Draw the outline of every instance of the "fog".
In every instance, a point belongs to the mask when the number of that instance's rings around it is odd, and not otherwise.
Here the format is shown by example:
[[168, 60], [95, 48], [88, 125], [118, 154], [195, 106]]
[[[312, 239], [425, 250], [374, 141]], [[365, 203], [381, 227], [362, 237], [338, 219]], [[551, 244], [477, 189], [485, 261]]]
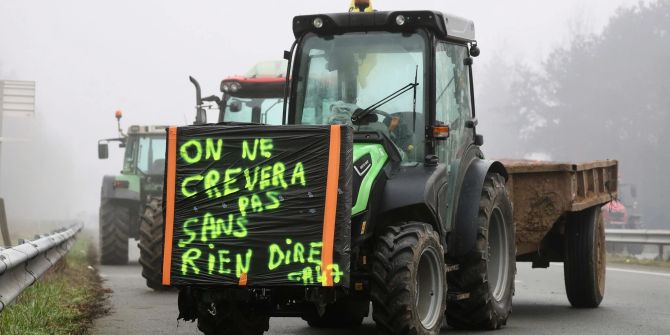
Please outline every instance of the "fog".
[[[37, 82], [36, 115], [31, 118], [5, 118], [1, 136], [16, 140], [3, 143], [0, 171], [0, 193], [7, 203], [8, 217], [13, 226], [27, 221], [71, 218], [78, 215], [97, 215], [102, 175], [119, 173], [122, 149], [110, 147], [110, 160], [97, 160], [96, 140], [116, 136], [114, 110], [124, 109], [123, 128], [133, 124], [188, 124], [194, 119], [194, 90], [187, 78], [191, 74], [200, 80], [205, 94], [218, 93], [219, 80], [229, 75], [243, 73], [257, 61], [280, 58], [292, 42], [291, 20], [294, 15], [322, 12], [339, 12], [347, 9], [349, 1], [195, 1], [183, 2], [147, 1], [37, 1], [1, 0], [0, 5], [0, 79], [33, 80]], [[509, 92], [515, 71], [504, 69], [522, 67], [539, 72], [554, 50], [572, 42], [575, 35], [600, 34], [620, 6], [631, 7], [638, 0], [546, 1], [410, 1], [387, 0], [374, 2], [376, 9], [436, 9], [474, 19], [482, 55], [476, 59], [475, 68], [479, 120], [487, 143], [484, 148], [496, 156], [520, 157], [530, 153], [513, 146], [522, 126], [528, 126], [528, 119], [509, 117], [518, 124], [503, 123], [496, 107], [512, 104], [501, 92]], [[575, 147], [574, 158], [563, 155], [559, 159], [593, 159], [616, 158], [616, 151], [598, 156], [598, 148], [580, 153], [581, 147]], [[552, 151], [547, 147], [536, 150], [536, 154], [546, 153]], [[496, 144], [509, 143], [508, 148]]]

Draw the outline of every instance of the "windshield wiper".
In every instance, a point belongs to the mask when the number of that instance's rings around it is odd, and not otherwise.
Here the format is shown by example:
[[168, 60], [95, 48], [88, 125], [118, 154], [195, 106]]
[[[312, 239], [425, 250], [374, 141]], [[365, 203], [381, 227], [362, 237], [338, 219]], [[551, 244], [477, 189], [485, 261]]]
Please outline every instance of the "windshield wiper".
[[364, 109], [359, 108], [355, 110], [351, 117], [351, 121], [354, 123], [362, 119], [373, 111], [403, 94], [410, 90], [414, 89], [414, 98], [413, 102], [414, 106], [413, 108], [415, 114], [416, 104], [416, 87], [420, 84], [417, 82], [418, 76], [418, 65], [417, 68], [414, 82], [408, 84], [387, 96], [375, 103]]

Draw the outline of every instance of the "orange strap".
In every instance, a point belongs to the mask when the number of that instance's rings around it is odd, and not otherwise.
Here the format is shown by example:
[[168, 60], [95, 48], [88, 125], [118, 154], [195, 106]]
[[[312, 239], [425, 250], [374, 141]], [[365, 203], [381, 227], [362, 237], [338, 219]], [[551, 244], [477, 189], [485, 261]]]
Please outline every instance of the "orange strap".
[[164, 246], [163, 259], [162, 285], [170, 285], [171, 272], [172, 250], [174, 222], [175, 204], [176, 163], [177, 139], [177, 130], [175, 126], [168, 129], [167, 158], [166, 162], [167, 168], [166, 175], [165, 220]]
[[242, 272], [240, 275], [239, 281], [238, 285], [241, 286], [247, 286], [248, 276], [246, 272]]
[[333, 286], [332, 269], [336, 211], [337, 207], [338, 187], [340, 164], [340, 158], [341, 126], [337, 125], [331, 125], [330, 130], [329, 158], [328, 162], [327, 181], [326, 190], [322, 244], [322, 253], [321, 264], [323, 277], [322, 282], [322, 286]]

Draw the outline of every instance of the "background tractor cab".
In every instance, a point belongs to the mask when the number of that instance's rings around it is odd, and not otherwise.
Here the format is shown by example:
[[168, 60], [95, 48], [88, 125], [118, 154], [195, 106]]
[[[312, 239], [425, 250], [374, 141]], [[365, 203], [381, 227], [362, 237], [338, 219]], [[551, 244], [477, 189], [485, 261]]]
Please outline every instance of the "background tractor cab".
[[[277, 125], [282, 123], [282, 104], [285, 93], [286, 69], [287, 64], [285, 60], [273, 61], [259, 62], [244, 75], [228, 77], [221, 82], [220, 89], [223, 94], [220, 98], [216, 96], [209, 96], [198, 100], [198, 106], [201, 106], [202, 110], [214, 108], [219, 110], [217, 122], [236, 122], [243, 123], [272, 124]], [[199, 86], [194, 78], [190, 78], [196, 87], [197, 95], [199, 96]], [[215, 105], [203, 105], [203, 101], [213, 103]], [[195, 123], [206, 123], [206, 121]]]

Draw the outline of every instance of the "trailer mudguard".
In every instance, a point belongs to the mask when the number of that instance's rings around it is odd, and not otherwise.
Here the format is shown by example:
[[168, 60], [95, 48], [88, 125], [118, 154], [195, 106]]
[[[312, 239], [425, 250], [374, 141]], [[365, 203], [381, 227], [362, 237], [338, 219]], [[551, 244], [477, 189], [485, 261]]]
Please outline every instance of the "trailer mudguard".
[[[103, 178], [101, 190], [101, 199], [114, 199], [123, 200], [140, 201], [140, 181], [138, 176], [124, 175], [119, 175], [115, 176], [111, 175], [105, 175]], [[116, 186], [114, 181], [118, 181]]]
[[[430, 216], [430, 222], [425, 222], [432, 224], [442, 237], [446, 235], [446, 229], [442, 219], [446, 217], [446, 206], [439, 204], [446, 203], [447, 193], [447, 172], [446, 165], [442, 164], [438, 164], [434, 166], [430, 166], [406, 168], [400, 168], [386, 183], [383, 195], [381, 211], [384, 215], [388, 215], [392, 218], [403, 219], [402, 214], [403, 210], [408, 209], [414, 210], [418, 208]], [[424, 187], [415, 187], [418, 185], [424, 185]]]
[[463, 256], [471, 250], [476, 242], [477, 238], [477, 225], [475, 224], [478, 214], [480, 198], [486, 175], [491, 172], [499, 173], [507, 180], [507, 172], [501, 162], [475, 158], [471, 162], [467, 169], [461, 185], [460, 192], [457, 204], [457, 210], [452, 230], [449, 237], [448, 252], [452, 257], [456, 257]]

